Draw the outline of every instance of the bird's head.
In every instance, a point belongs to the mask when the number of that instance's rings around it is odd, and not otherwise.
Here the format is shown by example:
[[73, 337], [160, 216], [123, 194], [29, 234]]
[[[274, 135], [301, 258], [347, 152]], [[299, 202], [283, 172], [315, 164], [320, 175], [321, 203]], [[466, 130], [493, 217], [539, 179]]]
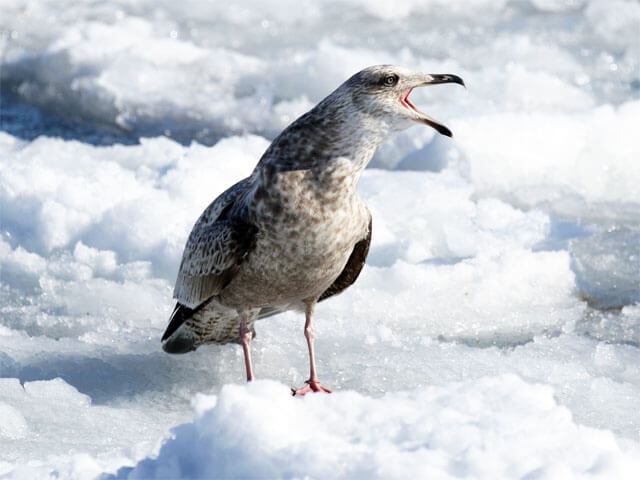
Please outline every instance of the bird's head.
[[385, 122], [391, 130], [402, 130], [409, 127], [415, 122], [431, 126], [441, 134], [451, 137], [452, 133], [448, 128], [421, 111], [409, 100], [409, 96], [414, 88], [423, 86], [446, 83], [455, 83], [465, 86], [464, 81], [458, 76], [450, 74], [427, 74], [392, 65], [380, 65], [366, 68], [355, 74], [340, 87], [351, 94], [352, 102], [362, 111]]

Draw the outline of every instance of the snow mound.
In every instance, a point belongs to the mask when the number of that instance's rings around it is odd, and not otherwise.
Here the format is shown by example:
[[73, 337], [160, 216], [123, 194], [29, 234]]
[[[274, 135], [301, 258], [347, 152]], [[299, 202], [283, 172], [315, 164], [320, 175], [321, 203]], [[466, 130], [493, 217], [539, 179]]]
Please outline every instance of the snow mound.
[[422, 478], [580, 478], [635, 478], [640, 467], [640, 450], [637, 446], [621, 447], [611, 433], [574, 424], [570, 411], [555, 402], [552, 389], [546, 386], [528, 384], [515, 375], [505, 375], [442, 387], [424, 387], [408, 392], [396, 392], [375, 400], [351, 391], [329, 395], [311, 395], [303, 399], [291, 397], [289, 388], [271, 381], [258, 381], [245, 386], [227, 385], [218, 396], [198, 395], [193, 402], [195, 421], [173, 429], [174, 437], [165, 441], [157, 457], [143, 460], [135, 466], [120, 469], [114, 478], [384, 478], [391, 479]]

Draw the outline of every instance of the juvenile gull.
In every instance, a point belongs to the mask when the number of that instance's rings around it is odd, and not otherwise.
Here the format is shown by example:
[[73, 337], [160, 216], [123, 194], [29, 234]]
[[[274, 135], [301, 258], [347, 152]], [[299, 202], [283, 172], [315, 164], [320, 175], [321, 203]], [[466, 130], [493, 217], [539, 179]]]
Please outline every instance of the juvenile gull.
[[443, 135], [452, 136], [449, 129], [417, 109], [408, 97], [414, 87], [444, 83], [465, 84], [459, 76], [421, 73], [390, 65], [369, 67], [355, 74], [315, 107], [287, 127], [269, 146], [250, 176], [233, 185], [210, 204], [197, 221], [187, 241], [174, 291], [177, 302], [162, 340], [164, 351], [171, 353], [186, 353], [203, 344], [237, 342], [243, 346], [247, 380], [253, 380], [250, 343], [255, 334], [254, 321], [291, 309], [305, 312], [306, 319], [304, 330], [310, 357], [310, 376], [303, 388], [295, 390], [294, 394], [328, 390], [321, 385], [315, 368], [313, 314], [316, 303], [339, 293], [355, 282], [365, 262], [371, 238], [371, 214], [356, 192], [356, 183], [377, 148], [392, 132], [402, 130], [417, 122], [431, 126]]

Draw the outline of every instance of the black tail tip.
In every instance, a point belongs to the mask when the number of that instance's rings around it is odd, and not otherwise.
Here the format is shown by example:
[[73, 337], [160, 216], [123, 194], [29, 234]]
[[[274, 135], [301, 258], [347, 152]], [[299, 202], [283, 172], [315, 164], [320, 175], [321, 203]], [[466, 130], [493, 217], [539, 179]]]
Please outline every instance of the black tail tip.
[[175, 338], [171, 338], [164, 342], [163, 341], [162, 347], [165, 352], [172, 354], [182, 354], [187, 353], [196, 349], [193, 340], [180, 335], [175, 336]]

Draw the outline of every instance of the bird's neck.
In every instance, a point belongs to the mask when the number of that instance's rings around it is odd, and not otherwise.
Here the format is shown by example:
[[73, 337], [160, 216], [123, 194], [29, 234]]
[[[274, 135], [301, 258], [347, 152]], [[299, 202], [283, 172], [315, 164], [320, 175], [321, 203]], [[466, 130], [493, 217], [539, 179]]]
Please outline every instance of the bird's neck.
[[389, 129], [383, 122], [370, 115], [351, 108], [339, 108], [342, 106], [323, 102], [314, 109], [301, 117], [283, 131], [272, 143], [263, 156], [259, 165], [276, 171], [321, 168], [325, 165], [330, 165], [337, 158], [347, 159], [353, 163], [354, 171], [362, 171], [370, 161], [378, 146], [388, 137]]

